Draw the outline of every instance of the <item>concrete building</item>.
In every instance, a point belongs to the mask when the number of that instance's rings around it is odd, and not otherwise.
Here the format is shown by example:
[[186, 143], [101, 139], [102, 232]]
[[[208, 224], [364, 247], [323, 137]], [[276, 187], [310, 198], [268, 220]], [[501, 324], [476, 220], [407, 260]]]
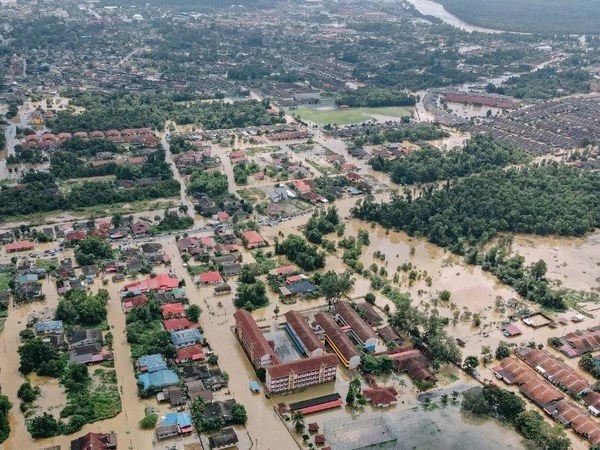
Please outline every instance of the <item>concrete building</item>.
[[357, 342], [359, 342], [369, 351], [374, 351], [378, 343], [378, 339], [376, 334], [372, 328], [364, 321], [348, 302], [343, 301], [336, 303], [335, 312], [335, 318], [337, 322], [350, 327], [350, 331]]
[[330, 354], [326, 354], [268, 367], [266, 370], [266, 377], [265, 382], [267, 390], [271, 393], [286, 392], [336, 380], [337, 364], [337, 359], [336, 355]]
[[300, 351], [307, 356], [317, 356], [322, 355], [324, 346], [323, 343], [306, 320], [303, 315], [296, 311], [292, 311], [286, 312], [285, 317], [287, 321], [285, 325], [285, 329], [291, 337], [293, 341]]
[[320, 312], [315, 315], [315, 321], [320, 328], [325, 334], [326, 341], [331, 347], [346, 367], [353, 369], [360, 365], [361, 355], [350, 340], [337, 324], [331, 315], [323, 312]]

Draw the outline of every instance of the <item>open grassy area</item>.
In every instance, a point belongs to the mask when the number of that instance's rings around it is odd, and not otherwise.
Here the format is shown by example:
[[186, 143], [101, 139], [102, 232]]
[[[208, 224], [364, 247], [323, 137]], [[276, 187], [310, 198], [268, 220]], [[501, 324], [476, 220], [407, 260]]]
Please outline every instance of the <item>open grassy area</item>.
[[9, 283], [12, 278], [11, 274], [7, 272], [0, 272], [0, 292], [7, 292], [10, 290]]
[[170, 199], [159, 200], [154, 199], [150, 200], [143, 200], [136, 202], [131, 202], [126, 204], [120, 203], [105, 205], [92, 206], [84, 208], [78, 208], [67, 211], [54, 211], [40, 212], [27, 215], [11, 216], [6, 217], [3, 221], [5, 224], [16, 223], [27, 223], [31, 226], [60, 222], [76, 218], [105, 217], [111, 216], [116, 213], [120, 213], [124, 215], [147, 211], [163, 210], [166, 208], [171, 208], [178, 203], [176, 200]]
[[363, 122], [372, 119], [374, 114], [399, 118], [403, 116], [411, 116], [414, 108], [404, 107], [382, 107], [380, 108], [359, 108], [335, 109], [297, 108], [299, 109], [288, 112], [294, 116], [300, 116], [302, 119], [321, 124], [334, 124], [343, 125]]

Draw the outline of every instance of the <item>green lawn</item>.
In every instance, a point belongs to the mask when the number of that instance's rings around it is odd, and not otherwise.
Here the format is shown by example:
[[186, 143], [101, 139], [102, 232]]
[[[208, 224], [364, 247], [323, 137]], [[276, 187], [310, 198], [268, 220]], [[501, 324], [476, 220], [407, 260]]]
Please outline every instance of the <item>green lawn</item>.
[[0, 275], [0, 292], [7, 292], [10, 290], [9, 283], [12, 278], [11, 274], [6, 272], [1, 272]]
[[287, 112], [295, 116], [300, 116], [302, 119], [321, 124], [334, 124], [343, 125], [363, 122], [372, 119], [374, 114], [394, 117], [399, 118], [403, 116], [410, 116], [413, 112], [413, 108], [407, 107], [382, 107], [380, 108], [363, 108], [331, 109], [301, 108]]

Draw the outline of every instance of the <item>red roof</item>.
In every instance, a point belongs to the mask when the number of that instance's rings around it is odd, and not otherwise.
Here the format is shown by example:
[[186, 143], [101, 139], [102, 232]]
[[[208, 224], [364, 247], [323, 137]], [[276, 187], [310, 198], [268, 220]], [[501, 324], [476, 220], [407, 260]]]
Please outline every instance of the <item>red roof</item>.
[[514, 336], [522, 334], [521, 330], [516, 326], [512, 325], [509, 325], [502, 328], [502, 331], [507, 333], [509, 337], [510, 336]]
[[81, 230], [82, 231], [77, 231], [65, 234], [65, 239], [69, 241], [78, 240], [82, 240], [86, 238], [86, 232]]
[[219, 211], [217, 214], [217, 218], [221, 221], [225, 221], [229, 219], [230, 217], [230, 216], [227, 212], [223, 211]]
[[251, 230], [244, 233], [244, 236], [249, 244], [261, 244], [265, 242], [261, 235], [257, 232]]
[[396, 402], [398, 393], [394, 387], [389, 386], [387, 387], [383, 387], [367, 388], [363, 389], [363, 393], [366, 399], [372, 402], [375, 406], [382, 405], [389, 405]]
[[212, 247], [216, 244], [215, 243], [214, 239], [210, 236], [204, 236], [206, 237], [201, 237], [200, 240], [203, 246]]
[[234, 317], [239, 328], [244, 338], [252, 348], [253, 353], [257, 358], [261, 358], [265, 355], [274, 355], [273, 351], [251, 315], [248, 311], [241, 309], [234, 313]]
[[372, 328], [368, 325], [352, 307], [348, 302], [343, 301], [336, 304], [336, 311], [351, 328], [362, 341], [363, 343], [368, 341], [370, 339], [376, 339], [376, 335]]
[[162, 316], [165, 318], [171, 316], [179, 316], [184, 314], [185, 310], [182, 304], [180, 303], [175, 303], [173, 304], [167, 304], [162, 306], [161, 308], [162, 312]]
[[134, 306], [137, 306], [142, 305], [148, 303], [148, 298], [144, 295], [143, 294], [137, 296], [124, 298], [123, 301], [123, 306], [126, 311], [130, 311]]
[[281, 275], [294, 272], [297, 270], [295, 266], [291, 265], [287, 265], [289, 266], [285, 266], [272, 270], [274, 271], [270, 271], [274, 274]]
[[293, 310], [286, 313], [285, 316], [288, 326], [293, 330], [297, 337], [308, 351], [312, 353], [314, 351], [320, 348], [322, 349], [323, 345], [321, 341], [307, 322], [302, 314]]
[[167, 273], [163, 273], [151, 278], [138, 282], [131, 283], [124, 286], [123, 290], [134, 290], [138, 289], [142, 292], [159, 289], [170, 290], [177, 288], [179, 284], [179, 280], [176, 276], [171, 276]]
[[199, 275], [200, 281], [204, 284], [211, 284], [222, 283], [223, 281], [222, 277], [218, 271], [209, 271]]
[[35, 247], [35, 243], [31, 241], [19, 241], [21, 242], [16, 242], [5, 245], [5, 250], [8, 252], [20, 251], [33, 249]]
[[323, 411], [344, 405], [342, 399], [338, 399], [333, 401], [332, 401], [300, 409], [299, 412], [301, 412], [305, 415], [308, 414]]
[[286, 279], [286, 283], [289, 284], [297, 282], [303, 280], [307, 278], [305, 275], [301, 274], [300, 275], [296, 275], [287, 277]]
[[309, 185], [303, 180], [294, 180], [293, 182], [295, 186], [299, 191], [304, 192], [309, 192], [311, 189]]
[[172, 319], [163, 320], [163, 324], [167, 332], [168, 331], [174, 331], [191, 328], [192, 324], [187, 318], [174, 318]]
[[181, 348], [176, 350], [177, 359], [178, 361], [193, 360], [201, 360], [205, 358], [205, 354], [203, 349], [200, 345], [196, 344], [188, 347]]
[[324, 330], [327, 337], [337, 348], [341, 355], [349, 362], [352, 358], [356, 356], [360, 357], [360, 353], [344, 332], [343, 332], [329, 313], [320, 312], [315, 315], [315, 320], [320, 327]]

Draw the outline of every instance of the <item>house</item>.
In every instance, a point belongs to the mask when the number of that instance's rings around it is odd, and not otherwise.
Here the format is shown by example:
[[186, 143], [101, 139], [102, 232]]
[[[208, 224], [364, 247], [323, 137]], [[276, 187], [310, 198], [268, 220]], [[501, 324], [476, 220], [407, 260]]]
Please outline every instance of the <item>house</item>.
[[98, 343], [102, 344], [103, 339], [101, 330], [95, 329], [85, 329], [83, 330], [77, 330], [72, 333], [68, 340], [69, 345], [71, 348]]
[[306, 295], [315, 290], [317, 288], [308, 280], [304, 279], [297, 282], [290, 284], [286, 286], [282, 286], [279, 288], [282, 295], [287, 296], [302, 295]]
[[293, 180], [292, 183], [293, 187], [301, 194], [303, 194], [307, 193], [311, 191], [311, 187], [307, 184], [305, 180]]
[[177, 386], [168, 386], [156, 395], [157, 402], [161, 402], [168, 401], [171, 406], [178, 406], [186, 404], [186, 398], [181, 387]]
[[137, 221], [132, 224], [131, 227], [132, 234], [135, 236], [143, 236], [149, 233], [150, 229], [150, 224], [144, 221]]
[[285, 275], [293, 273], [298, 271], [298, 270], [295, 266], [291, 265], [286, 265], [288, 266], [284, 266], [271, 270], [268, 275], [276, 276]]
[[201, 398], [207, 402], [212, 402], [214, 397], [212, 392], [210, 390], [206, 389], [202, 380], [189, 380], [185, 382], [185, 386], [187, 391], [187, 396], [193, 401], [198, 398]]
[[288, 191], [286, 188], [282, 187], [275, 187], [273, 190], [268, 193], [269, 199], [270, 197], [271, 202], [276, 203], [278, 203], [286, 201], [289, 199]]
[[144, 355], [138, 359], [138, 368], [140, 372], [146, 372], [150, 373], [168, 369], [166, 362], [161, 354], [154, 354], [152, 355]]
[[244, 238], [246, 247], [249, 249], [261, 247], [268, 244], [266, 242], [260, 234], [255, 231], [251, 230], [242, 234]]
[[77, 439], [71, 441], [70, 450], [111, 450], [117, 448], [117, 439], [115, 433], [96, 433], [90, 432]]
[[209, 369], [207, 365], [203, 364], [199, 364], [196, 362], [191, 362], [191, 363], [183, 365], [181, 369], [183, 373], [186, 382], [195, 381], [202, 381], [204, 390], [205, 389], [217, 390], [226, 385], [222, 372], [218, 367]]
[[393, 361], [394, 370], [398, 372], [406, 372], [410, 377], [419, 382], [435, 382], [436, 378], [435, 377], [428, 368], [428, 361], [421, 351], [417, 349], [407, 348], [388, 355]]
[[75, 231], [68, 233], [64, 236], [66, 241], [75, 242], [85, 239], [87, 235], [85, 231], [81, 230], [79, 231]]
[[173, 331], [178, 331], [191, 328], [192, 326], [191, 322], [187, 318], [178, 318], [168, 319], [163, 321], [163, 325], [166, 331], [170, 332]]
[[140, 294], [140, 295], [128, 297], [122, 299], [122, 307], [126, 313], [130, 312], [133, 307], [142, 305], [147, 304], [149, 300], [144, 294]]
[[502, 327], [502, 332], [505, 337], [512, 337], [517, 336], [522, 334], [521, 330], [516, 326], [513, 325], [510, 325]]
[[6, 244], [4, 248], [6, 253], [11, 253], [25, 251], [33, 250], [35, 247], [35, 243], [31, 241], [19, 241], [21, 242], [16, 242], [8, 244]]
[[196, 344], [186, 347], [176, 349], [176, 360], [177, 364], [200, 360], [204, 360], [206, 355], [201, 345]]
[[236, 276], [241, 274], [242, 269], [242, 265], [239, 263], [234, 263], [232, 264], [227, 264], [223, 265], [222, 271], [224, 275], [231, 276]]
[[363, 394], [366, 399], [372, 403], [374, 407], [381, 407], [383, 408], [391, 406], [397, 403], [397, 397], [398, 393], [394, 387], [389, 386], [387, 387], [379, 387], [367, 388], [363, 389]]
[[184, 317], [185, 313], [185, 307], [180, 303], [174, 303], [170, 304], [165, 304], [161, 306], [162, 315], [163, 319], [180, 318]]
[[193, 237], [184, 237], [186, 238], [179, 239], [176, 244], [179, 251], [182, 252], [190, 252], [191, 248], [196, 248], [198, 245], [198, 239]]
[[230, 216], [227, 212], [223, 211], [219, 211], [216, 215], [216, 220], [218, 220], [221, 222], [226, 222], [230, 220]]
[[87, 278], [89, 277], [93, 280], [97, 275], [99, 273], [99, 269], [97, 265], [93, 264], [95, 265], [91, 265], [83, 266], [81, 267], [83, 275]]
[[175, 276], [167, 273], [163, 273], [139, 282], [136, 282], [125, 285], [122, 290], [123, 292], [132, 291], [138, 291], [143, 293], [148, 291], [161, 290], [169, 290], [176, 289], [179, 285], [179, 279]]
[[138, 382], [142, 384], [143, 389], [147, 389], [152, 386], [153, 387], [164, 387], [173, 385], [177, 385], [179, 383], [179, 379], [176, 373], [169, 369], [157, 370], [159, 371], [147, 372], [143, 373], [138, 376]]
[[69, 363], [87, 364], [100, 363], [100, 362], [112, 360], [113, 356], [112, 352], [103, 352], [101, 344], [97, 342], [91, 344], [83, 345], [72, 348], [69, 352]]
[[221, 275], [218, 271], [210, 271], [202, 273], [201, 273], [198, 278], [199, 278], [199, 282], [204, 285], [210, 285], [221, 284], [223, 283], [223, 279]]
[[212, 403], [205, 406], [204, 415], [205, 419], [216, 418], [220, 418], [224, 420], [225, 425], [229, 425], [233, 424], [233, 416], [232, 411], [233, 407], [237, 402], [233, 399], [229, 399], [224, 401], [217, 401]]
[[209, 438], [209, 446], [210, 450], [221, 450], [236, 447], [239, 441], [234, 429], [232, 428], [225, 428]]
[[201, 342], [203, 338], [200, 332], [197, 328], [193, 328], [189, 329], [170, 332], [171, 340], [175, 347], [177, 349], [195, 344]]
[[222, 285], [216, 286], [214, 289], [214, 295], [216, 296], [220, 295], [224, 295], [228, 294], [232, 292], [232, 287], [226, 284], [224, 284]]
[[192, 433], [193, 431], [193, 426], [191, 417], [189, 413], [168, 413], [157, 426], [156, 431], [156, 435], [159, 440], [178, 435]]
[[64, 331], [63, 324], [62, 320], [55, 320], [53, 321], [41, 321], [34, 324], [34, 328], [37, 334], [62, 334]]

